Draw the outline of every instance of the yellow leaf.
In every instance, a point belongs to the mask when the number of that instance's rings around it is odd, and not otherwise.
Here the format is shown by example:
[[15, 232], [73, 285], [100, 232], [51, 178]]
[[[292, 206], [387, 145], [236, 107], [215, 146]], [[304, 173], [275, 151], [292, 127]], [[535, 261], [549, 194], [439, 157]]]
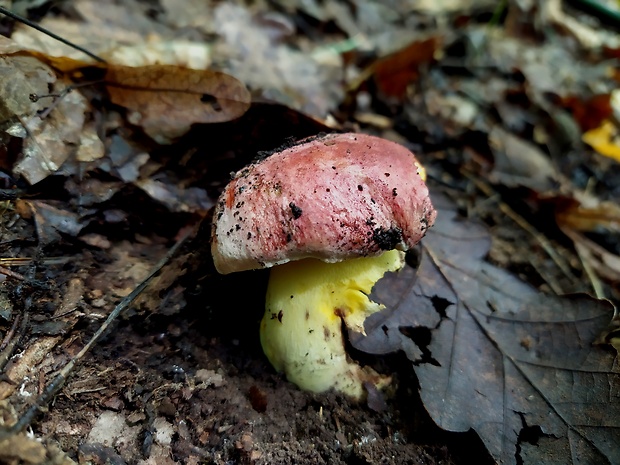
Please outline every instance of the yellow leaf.
[[616, 126], [610, 120], [604, 120], [600, 126], [585, 132], [582, 136], [582, 141], [589, 145], [602, 155], [613, 159], [620, 162], [620, 135]]

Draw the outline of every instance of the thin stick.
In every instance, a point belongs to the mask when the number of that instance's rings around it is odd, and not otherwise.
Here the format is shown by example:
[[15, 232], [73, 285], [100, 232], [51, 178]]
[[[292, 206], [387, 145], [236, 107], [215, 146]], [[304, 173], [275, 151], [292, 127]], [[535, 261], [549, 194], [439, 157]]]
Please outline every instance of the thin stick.
[[64, 44], [84, 53], [95, 60], [101, 63], [106, 63], [106, 61], [84, 48], [71, 42], [39, 25], [22, 16], [12, 12], [4, 7], [0, 6], [0, 13], [1, 13], [11, 18], [37, 30], [59, 41]]
[[[569, 267], [561, 256], [557, 253], [549, 240], [522, 217], [509, 207], [506, 203], [499, 201], [498, 205], [501, 211], [535, 239], [547, 254], [566, 277], [572, 280], [574, 279]], [[496, 194], [491, 187], [485, 182], [476, 178], [465, 171], [464, 173], [475, 185], [479, 189], [489, 197], [491, 197]], [[552, 283], [548, 283], [552, 289], [555, 287]]]
[[130, 306], [159, 272], [171, 259], [188, 238], [193, 234], [195, 228], [188, 228], [161, 260], [155, 266], [147, 277], [127, 296], [121, 301], [109, 315], [85, 346], [76, 354], [74, 358], [63, 367], [55, 378], [45, 388], [41, 394], [19, 419], [18, 421], [8, 428], [0, 428], [0, 441], [1, 441], [21, 431], [31, 423], [38, 412], [44, 408], [60, 390], [67, 380], [75, 366], [93, 346], [106, 331], [121, 312]]
[[25, 282], [35, 287], [42, 288], [46, 287], [44, 284], [37, 281], [29, 278], [21, 274], [11, 270], [1, 265], [0, 266], [0, 275], [2, 275], [13, 278], [17, 280]]
[[0, 353], [0, 373], [3, 373], [4, 369], [8, 362], [25, 331], [29, 321], [30, 316], [27, 310], [25, 310], [21, 317], [17, 316], [11, 328], [2, 342], [2, 350]]

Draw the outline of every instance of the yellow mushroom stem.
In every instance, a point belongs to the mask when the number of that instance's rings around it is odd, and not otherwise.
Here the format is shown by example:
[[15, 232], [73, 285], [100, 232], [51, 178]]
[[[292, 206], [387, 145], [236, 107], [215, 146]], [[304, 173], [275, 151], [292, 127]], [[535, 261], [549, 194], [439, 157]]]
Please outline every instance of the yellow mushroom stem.
[[355, 398], [361, 398], [364, 393], [363, 383], [369, 382], [380, 387], [389, 381], [368, 367], [363, 368], [350, 359], [345, 350], [342, 322], [351, 330], [364, 333], [364, 320], [370, 315], [384, 308], [384, 306], [371, 301], [368, 296], [376, 282], [387, 272], [400, 270], [404, 264], [404, 252], [393, 250], [379, 256], [358, 258], [336, 263], [328, 263], [314, 259], [305, 259], [274, 267], [271, 272], [266, 299], [266, 310], [260, 326], [261, 343], [266, 356], [277, 371], [285, 373], [288, 380], [305, 390], [317, 393], [333, 388]]

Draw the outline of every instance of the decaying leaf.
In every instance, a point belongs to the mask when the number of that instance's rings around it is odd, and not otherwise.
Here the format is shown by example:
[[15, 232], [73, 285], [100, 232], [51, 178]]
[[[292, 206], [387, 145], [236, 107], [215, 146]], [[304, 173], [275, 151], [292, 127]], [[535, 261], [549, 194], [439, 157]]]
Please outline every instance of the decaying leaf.
[[373, 75], [375, 81], [380, 89], [385, 95], [398, 98], [403, 98], [406, 92], [407, 86], [419, 76], [419, 70], [421, 66], [431, 63], [436, 57], [441, 45], [441, 40], [437, 37], [433, 37], [425, 40], [413, 42], [402, 49], [394, 53], [380, 59], [371, 65], [367, 72]]
[[536, 191], [542, 192], [552, 189], [558, 178], [558, 173], [548, 157], [537, 146], [514, 135], [495, 125], [489, 134], [489, 142], [494, 154], [495, 161], [493, 170], [490, 174], [492, 179], [508, 186], [515, 187], [520, 185], [528, 187]]
[[38, 240], [43, 244], [47, 244], [59, 240], [61, 233], [73, 237], [77, 236], [85, 224], [77, 214], [70, 211], [61, 209], [39, 200], [28, 203], [34, 215]]
[[[4, 60], [11, 60], [7, 66], [14, 73], [21, 73], [9, 82], [26, 82], [31, 75], [41, 80], [42, 70], [47, 71], [47, 79], [37, 87], [32, 87], [39, 81], [34, 81], [26, 87], [22, 84], [16, 92], [13, 84], [0, 87], [0, 100], [6, 101], [0, 108], [8, 107], [0, 112], [0, 122], [23, 113], [31, 116], [21, 137], [29, 136], [30, 148], [26, 148], [24, 161], [14, 169], [28, 178], [31, 183], [35, 183], [56, 170], [81, 143], [92, 146], [83, 148], [79, 159], [99, 159], [103, 154], [103, 145], [89, 143], [92, 138], [81, 140], [79, 133], [83, 126], [86, 103], [80, 92], [74, 91], [57, 100], [43, 99], [48, 105], [34, 105], [28, 100], [31, 95], [45, 95], [50, 92], [46, 84], [57, 81], [50, 67], [61, 73], [67, 73], [73, 78], [83, 78], [82, 68], [102, 75], [112, 102], [130, 110], [129, 118], [132, 123], [143, 127], [144, 131], [160, 143], [165, 143], [186, 133], [194, 123], [216, 123], [229, 121], [237, 118], [246, 112], [250, 104], [251, 96], [244, 84], [230, 75], [215, 71], [160, 64], [138, 66], [91, 64], [64, 57], [55, 57], [33, 50], [22, 50], [7, 39], [0, 43], [8, 55]], [[44, 113], [44, 118], [34, 113], [44, 108], [51, 103], [56, 104], [54, 111]], [[61, 88], [67, 87], [70, 83], [64, 83]], [[32, 70], [22, 68], [28, 65]]]
[[[30, 96], [34, 94], [42, 95], [48, 92], [48, 86], [55, 81], [54, 73], [49, 67], [32, 57], [22, 57], [0, 56], [0, 74], [3, 78], [0, 82], [0, 123], [4, 124], [11, 119], [30, 115], [45, 108], [45, 101], [33, 102]], [[0, 49], [7, 47], [13, 43], [0, 36]]]
[[[31, 97], [46, 95], [68, 85], [57, 80], [52, 69], [34, 56], [16, 54], [21, 52], [10, 40], [1, 38], [0, 45], [6, 54], [0, 58], [0, 74], [3, 78], [0, 84], [0, 123], [8, 135], [24, 139], [24, 144], [21, 157], [14, 166], [13, 172], [24, 177], [29, 183], [33, 184], [56, 172], [75, 150], [79, 144], [87, 110], [87, 103], [83, 96], [77, 92], [70, 93], [61, 99], [43, 98], [36, 99]], [[49, 115], [47, 110], [52, 104], [55, 108]], [[101, 155], [103, 151], [102, 145], [98, 151]], [[92, 148], [90, 156], [96, 156]]]
[[147, 179], [137, 181], [135, 184], [148, 193], [150, 197], [157, 200], [167, 206], [171, 211], [180, 212], [205, 212], [215, 204], [205, 190], [197, 187], [189, 187], [184, 189], [177, 186], [170, 182], [166, 183], [159, 180]]
[[166, 142], [187, 132], [193, 123], [213, 123], [229, 121], [239, 117], [250, 107], [250, 93], [243, 84], [232, 76], [219, 72], [207, 70], [196, 70], [165, 65], [152, 65], [143, 67], [109, 66], [105, 78], [109, 95], [112, 102], [126, 108], [132, 112], [129, 116], [131, 122], [141, 126], [148, 134], [159, 142]]
[[[71, 92], [62, 98], [49, 102], [55, 107], [49, 113], [35, 114], [23, 119], [23, 126], [26, 130], [24, 141], [23, 156], [13, 168], [13, 172], [21, 175], [33, 184], [42, 180], [51, 174], [56, 173], [67, 160], [78, 151], [81, 140], [88, 136], [83, 131], [88, 105], [86, 99], [78, 92]], [[92, 144], [90, 149], [83, 149], [91, 153], [87, 156], [95, 159], [103, 156], [103, 144], [99, 141], [96, 145]], [[70, 84], [62, 83], [59, 87], [64, 88]]]
[[582, 296], [559, 297], [541, 294], [510, 274], [483, 261], [490, 246], [490, 237], [482, 226], [459, 219], [453, 205], [435, 195], [439, 219], [423, 242], [421, 264], [417, 274], [410, 268], [401, 274], [385, 278], [375, 288], [376, 297], [391, 310], [391, 315], [380, 316], [367, 326], [368, 337], [352, 341], [356, 347], [371, 354], [403, 349], [413, 363], [420, 383], [421, 397], [432, 418], [440, 427], [452, 431], [476, 430], [495, 459], [505, 464], [574, 463], [591, 464], [616, 463], [620, 462], [620, 368], [614, 351], [591, 345], [612, 320], [613, 308], [609, 303]]

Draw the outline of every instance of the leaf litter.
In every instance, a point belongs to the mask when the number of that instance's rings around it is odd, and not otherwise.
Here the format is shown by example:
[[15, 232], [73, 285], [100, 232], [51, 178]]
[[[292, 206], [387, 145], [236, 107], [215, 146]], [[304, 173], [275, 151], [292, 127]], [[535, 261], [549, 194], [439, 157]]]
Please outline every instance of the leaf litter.
[[[399, 7], [372, 3], [304, 2], [286, 4], [275, 12], [260, 4], [163, 1], [151, 10], [133, 0], [102, 11], [96, 1], [80, 0], [71, 11], [47, 12], [41, 22], [110, 61], [94, 65], [75, 52], [19, 25], [1, 48], [9, 72], [37, 77], [4, 84], [0, 101], [14, 103], [3, 117], [0, 151], [11, 156], [1, 166], [7, 173], [7, 187], [30, 198], [7, 203], [1, 249], [24, 274], [7, 275], [3, 285], [14, 302], [7, 316], [3, 357], [7, 362], [16, 347], [24, 352], [7, 365], [2, 411], [10, 426], [44, 399], [57, 371], [74, 363], [89, 337], [122, 299], [130, 295], [183, 230], [203, 220], [229, 174], [289, 137], [299, 138], [334, 128], [358, 128], [411, 145], [426, 163], [432, 184], [457, 196], [457, 207], [435, 192], [441, 221], [422, 243], [419, 268], [382, 281], [374, 292], [392, 311], [367, 328], [368, 338], [352, 342], [368, 354], [402, 351], [410, 361], [393, 367], [401, 382], [385, 395], [368, 399], [370, 410], [330, 395], [312, 397], [296, 391], [271, 372], [257, 352], [252, 323], [242, 329], [230, 309], [247, 309], [249, 321], [259, 319], [264, 280], [260, 274], [228, 280], [214, 275], [203, 235], [174, 258], [104, 340], [95, 345], [48, 412], [33, 424], [36, 434], [48, 437], [43, 448], [24, 435], [15, 436], [7, 460], [23, 459], [32, 463], [108, 461], [146, 463], [222, 463], [232, 460], [244, 463], [376, 463], [397, 456], [401, 462], [464, 463], [473, 456], [489, 463], [617, 463], [618, 371], [616, 354], [592, 342], [616, 344], [617, 320], [609, 303], [582, 295], [559, 297], [538, 289], [590, 290], [618, 301], [614, 208], [620, 176], [617, 166], [584, 145], [581, 135], [608, 122], [612, 108], [605, 105], [617, 84], [615, 64], [598, 55], [593, 44], [617, 47], [613, 35], [572, 20], [583, 15], [552, 1], [537, 11], [529, 1], [508, 2], [503, 10], [492, 2], [431, 2]], [[430, 419], [446, 431], [476, 431], [485, 447], [472, 450], [476, 437], [451, 436], [434, 427]], [[550, 246], [564, 254], [561, 274], [549, 256]], [[480, 223], [462, 219], [455, 209], [490, 224], [494, 240]], [[250, 94], [281, 103], [250, 103]], [[418, 384], [422, 403], [410, 410]], [[221, 381], [203, 384], [205, 370]], [[381, 366], [390, 357], [367, 359]], [[547, 33], [554, 26], [566, 36]]]
[[420, 266], [416, 274], [413, 269], [407, 269], [407, 276], [394, 275], [379, 282], [373, 292], [391, 310], [367, 326], [368, 337], [353, 341], [355, 347], [365, 352], [380, 353], [403, 350], [414, 365], [424, 405], [438, 425], [450, 431], [466, 431], [472, 428], [478, 432], [494, 457], [503, 463], [554, 463], [555, 457], [561, 457], [560, 462], [616, 463], [620, 407], [617, 393], [620, 383], [620, 368], [608, 350], [592, 345], [609, 323], [614, 313], [612, 304], [583, 295], [559, 297], [543, 294], [510, 274], [481, 260], [490, 249], [490, 237], [483, 226], [460, 219], [453, 204], [435, 194], [434, 200], [439, 212], [437, 223], [427, 236], [421, 248]]

